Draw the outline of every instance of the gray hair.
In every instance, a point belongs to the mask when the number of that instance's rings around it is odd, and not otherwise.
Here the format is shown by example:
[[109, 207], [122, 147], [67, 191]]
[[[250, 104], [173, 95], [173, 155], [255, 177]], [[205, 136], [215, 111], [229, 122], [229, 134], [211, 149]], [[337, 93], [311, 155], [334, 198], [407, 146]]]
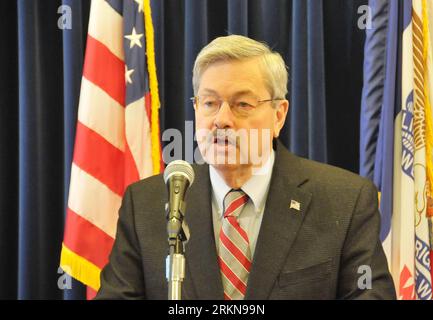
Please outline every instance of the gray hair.
[[240, 60], [256, 57], [260, 57], [260, 62], [264, 77], [265, 84], [273, 99], [279, 98], [284, 100], [287, 93], [288, 71], [283, 59], [279, 53], [271, 50], [267, 45], [244, 36], [236, 35], [228, 35], [230, 36], [219, 37], [215, 39], [203, 48], [199, 53], [195, 61], [192, 78], [194, 94], [197, 95], [201, 77], [205, 70], [213, 63], [221, 61]]

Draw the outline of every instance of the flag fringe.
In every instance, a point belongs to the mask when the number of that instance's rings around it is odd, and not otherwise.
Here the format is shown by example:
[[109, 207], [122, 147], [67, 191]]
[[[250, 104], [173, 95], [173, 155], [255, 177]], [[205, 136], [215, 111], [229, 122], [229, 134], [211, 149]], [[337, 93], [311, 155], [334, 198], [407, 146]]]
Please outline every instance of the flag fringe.
[[432, 152], [433, 142], [432, 113], [431, 109], [429, 83], [430, 79], [428, 77], [428, 62], [429, 34], [429, 28], [428, 13], [427, 0], [422, 0], [422, 13], [423, 35], [423, 47], [424, 77], [424, 81], [423, 88], [424, 86], [425, 108], [425, 114], [426, 136], [426, 167], [429, 189], [433, 186], [433, 160], [432, 158], [433, 154]]
[[79, 281], [92, 288], [93, 290], [98, 291], [100, 284], [100, 275], [101, 269], [96, 266], [84, 258], [71, 251], [63, 242], [62, 247], [60, 263], [60, 267], [68, 274]]
[[150, 0], [143, 0], [143, 8], [145, 28], [147, 62], [150, 86], [151, 104], [151, 124], [152, 158], [153, 174], [160, 174], [160, 146], [159, 113], [160, 104], [156, 69], [154, 45], [154, 31], [151, 12]]

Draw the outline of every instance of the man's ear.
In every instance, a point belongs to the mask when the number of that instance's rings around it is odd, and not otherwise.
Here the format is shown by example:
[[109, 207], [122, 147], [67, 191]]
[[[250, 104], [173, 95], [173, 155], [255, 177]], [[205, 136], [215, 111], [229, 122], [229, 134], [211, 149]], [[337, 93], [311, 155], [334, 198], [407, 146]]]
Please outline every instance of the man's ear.
[[284, 126], [287, 115], [289, 108], [289, 104], [288, 100], [281, 100], [283, 101], [279, 101], [279, 103], [276, 109], [276, 120], [274, 126], [274, 138], [278, 137], [283, 126]]

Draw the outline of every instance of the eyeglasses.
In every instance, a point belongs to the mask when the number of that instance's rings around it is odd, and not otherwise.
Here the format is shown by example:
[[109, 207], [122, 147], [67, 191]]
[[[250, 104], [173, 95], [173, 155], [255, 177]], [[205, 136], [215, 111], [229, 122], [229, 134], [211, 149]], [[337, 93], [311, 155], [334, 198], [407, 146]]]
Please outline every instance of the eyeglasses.
[[[252, 115], [261, 104], [268, 102], [283, 100], [279, 98], [273, 99], [260, 100], [253, 96], [240, 96], [231, 99], [227, 101], [233, 113], [236, 117], [248, 117]], [[209, 95], [203, 95], [190, 98], [193, 103], [195, 108], [205, 116], [213, 116], [217, 114], [225, 100], [219, 98], [215, 96]]]

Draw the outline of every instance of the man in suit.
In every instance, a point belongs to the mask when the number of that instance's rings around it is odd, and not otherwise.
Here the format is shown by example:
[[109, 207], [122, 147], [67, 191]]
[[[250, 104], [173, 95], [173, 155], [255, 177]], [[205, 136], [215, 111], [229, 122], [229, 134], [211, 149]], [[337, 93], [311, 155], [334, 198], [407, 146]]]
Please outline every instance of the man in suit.
[[[289, 105], [286, 99], [288, 74], [282, 57], [263, 44], [245, 37], [232, 35], [215, 39], [198, 54], [193, 71], [194, 103], [198, 146], [207, 165], [193, 165], [196, 177], [186, 196], [187, 209], [185, 218], [190, 230], [190, 237], [185, 247], [186, 271], [182, 289], [182, 299], [395, 299], [395, 290], [379, 238], [380, 220], [377, 199], [377, 190], [371, 182], [347, 171], [298, 157], [290, 153], [277, 139], [285, 121]], [[116, 239], [109, 261], [101, 275], [101, 287], [96, 298], [103, 299], [166, 299], [168, 295], [165, 264], [168, 249], [165, 212], [167, 193], [162, 176], [158, 175], [131, 185], [126, 191], [120, 211]]]

